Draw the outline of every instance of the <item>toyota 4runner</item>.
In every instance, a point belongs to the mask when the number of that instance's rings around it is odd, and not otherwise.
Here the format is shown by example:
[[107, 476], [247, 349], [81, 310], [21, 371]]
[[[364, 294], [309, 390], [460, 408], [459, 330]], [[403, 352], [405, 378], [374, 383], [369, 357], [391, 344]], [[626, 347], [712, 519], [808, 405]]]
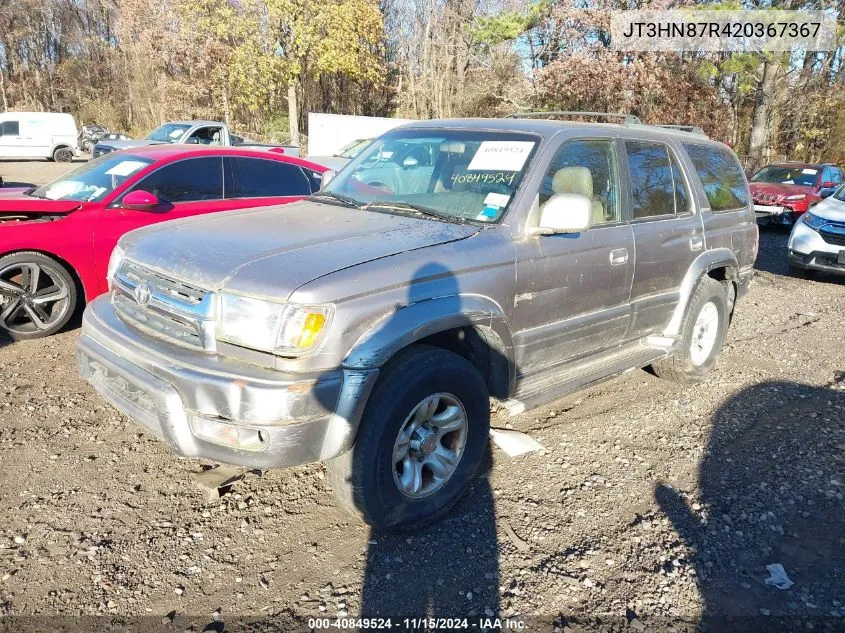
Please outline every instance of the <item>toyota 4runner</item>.
[[88, 305], [77, 350], [80, 372], [116, 407], [166, 441], [178, 454], [263, 469], [325, 460], [336, 496], [373, 525], [389, 529], [417, 525], [443, 515], [472, 482], [488, 448], [491, 399], [503, 410], [515, 414], [634, 368], [651, 366], [656, 375], [687, 383], [699, 380], [711, 369], [721, 348], [737, 299], [747, 291], [759, 241], [748, 184], [732, 150], [699, 134], [643, 125], [629, 117], [617, 126], [525, 118], [408, 123], [378, 138], [317, 194], [280, 212], [271, 207], [164, 223], [134, 231], [121, 239], [108, 267], [110, 292]]

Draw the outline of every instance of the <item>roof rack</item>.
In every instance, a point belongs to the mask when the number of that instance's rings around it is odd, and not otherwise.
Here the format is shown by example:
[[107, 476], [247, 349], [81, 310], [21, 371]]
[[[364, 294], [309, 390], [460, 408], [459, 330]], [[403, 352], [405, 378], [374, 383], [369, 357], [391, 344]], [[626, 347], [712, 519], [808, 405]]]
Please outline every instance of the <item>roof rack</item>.
[[703, 129], [699, 126], [687, 125], [656, 124], [653, 124], [653, 127], [656, 127], [681, 131], [703, 136], [707, 136]]
[[545, 118], [549, 119], [553, 117], [579, 117], [588, 116], [593, 117], [616, 118], [622, 119], [625, 125], [641, 125], [642, 121], [635, 115], [620, 113], [592, 112], [588, 111], [528, 111], [526, 112], [518, 112], [507, 116], [506, 118]]

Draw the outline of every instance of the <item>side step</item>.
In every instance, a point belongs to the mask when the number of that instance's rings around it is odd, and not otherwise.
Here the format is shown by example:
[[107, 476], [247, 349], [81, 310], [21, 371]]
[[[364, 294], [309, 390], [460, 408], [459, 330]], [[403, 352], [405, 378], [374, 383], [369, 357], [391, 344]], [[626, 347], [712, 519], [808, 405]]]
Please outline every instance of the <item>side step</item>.
[[519, 383], [514, 397], [501, 403], [503, 409], [510, 415], [516, 415], [525, 411], [553, 402], [574, 392], [617, 376], [628, 371], [646, 366], [668, 354], [669, 350], [665, 347], [647, 346], [638, 342], [586, 361], [582, 359], [571, 364], [545, 370], [522, 379]]

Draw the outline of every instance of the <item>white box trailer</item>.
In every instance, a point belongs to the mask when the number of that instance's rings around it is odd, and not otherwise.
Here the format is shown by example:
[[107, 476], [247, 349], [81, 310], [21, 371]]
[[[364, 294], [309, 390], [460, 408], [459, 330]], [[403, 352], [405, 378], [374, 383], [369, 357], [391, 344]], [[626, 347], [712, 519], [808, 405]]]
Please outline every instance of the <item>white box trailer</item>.
[[26, 159], [41, 158], [63, 162], [70, 162], [74, 156], [79, 156], [78, 131], [72, 115], [64, 113], [32, 112], [0, 112], [0, 159]]
[[346, 147], [351, 145], [356, 141], [370, 140], [400, 125], [412, 121], [407, 119], [330, 114], [321, 113], [308, 113], [308, 158], [318, 158], [335, 157]]

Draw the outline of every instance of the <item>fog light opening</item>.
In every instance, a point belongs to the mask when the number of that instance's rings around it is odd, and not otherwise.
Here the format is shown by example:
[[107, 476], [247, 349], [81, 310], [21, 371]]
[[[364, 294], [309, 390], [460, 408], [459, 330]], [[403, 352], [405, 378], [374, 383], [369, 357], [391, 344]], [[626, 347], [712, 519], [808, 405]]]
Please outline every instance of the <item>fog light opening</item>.
[[191, 417], [191, 427], [194, 434], [199, 438], [212, 443], [227, 447], [245, 450], [264, 450], [269, 442], [269, 435], [266, 431], [229, 423], [219, 419], [212, 419], [195, 415]]

